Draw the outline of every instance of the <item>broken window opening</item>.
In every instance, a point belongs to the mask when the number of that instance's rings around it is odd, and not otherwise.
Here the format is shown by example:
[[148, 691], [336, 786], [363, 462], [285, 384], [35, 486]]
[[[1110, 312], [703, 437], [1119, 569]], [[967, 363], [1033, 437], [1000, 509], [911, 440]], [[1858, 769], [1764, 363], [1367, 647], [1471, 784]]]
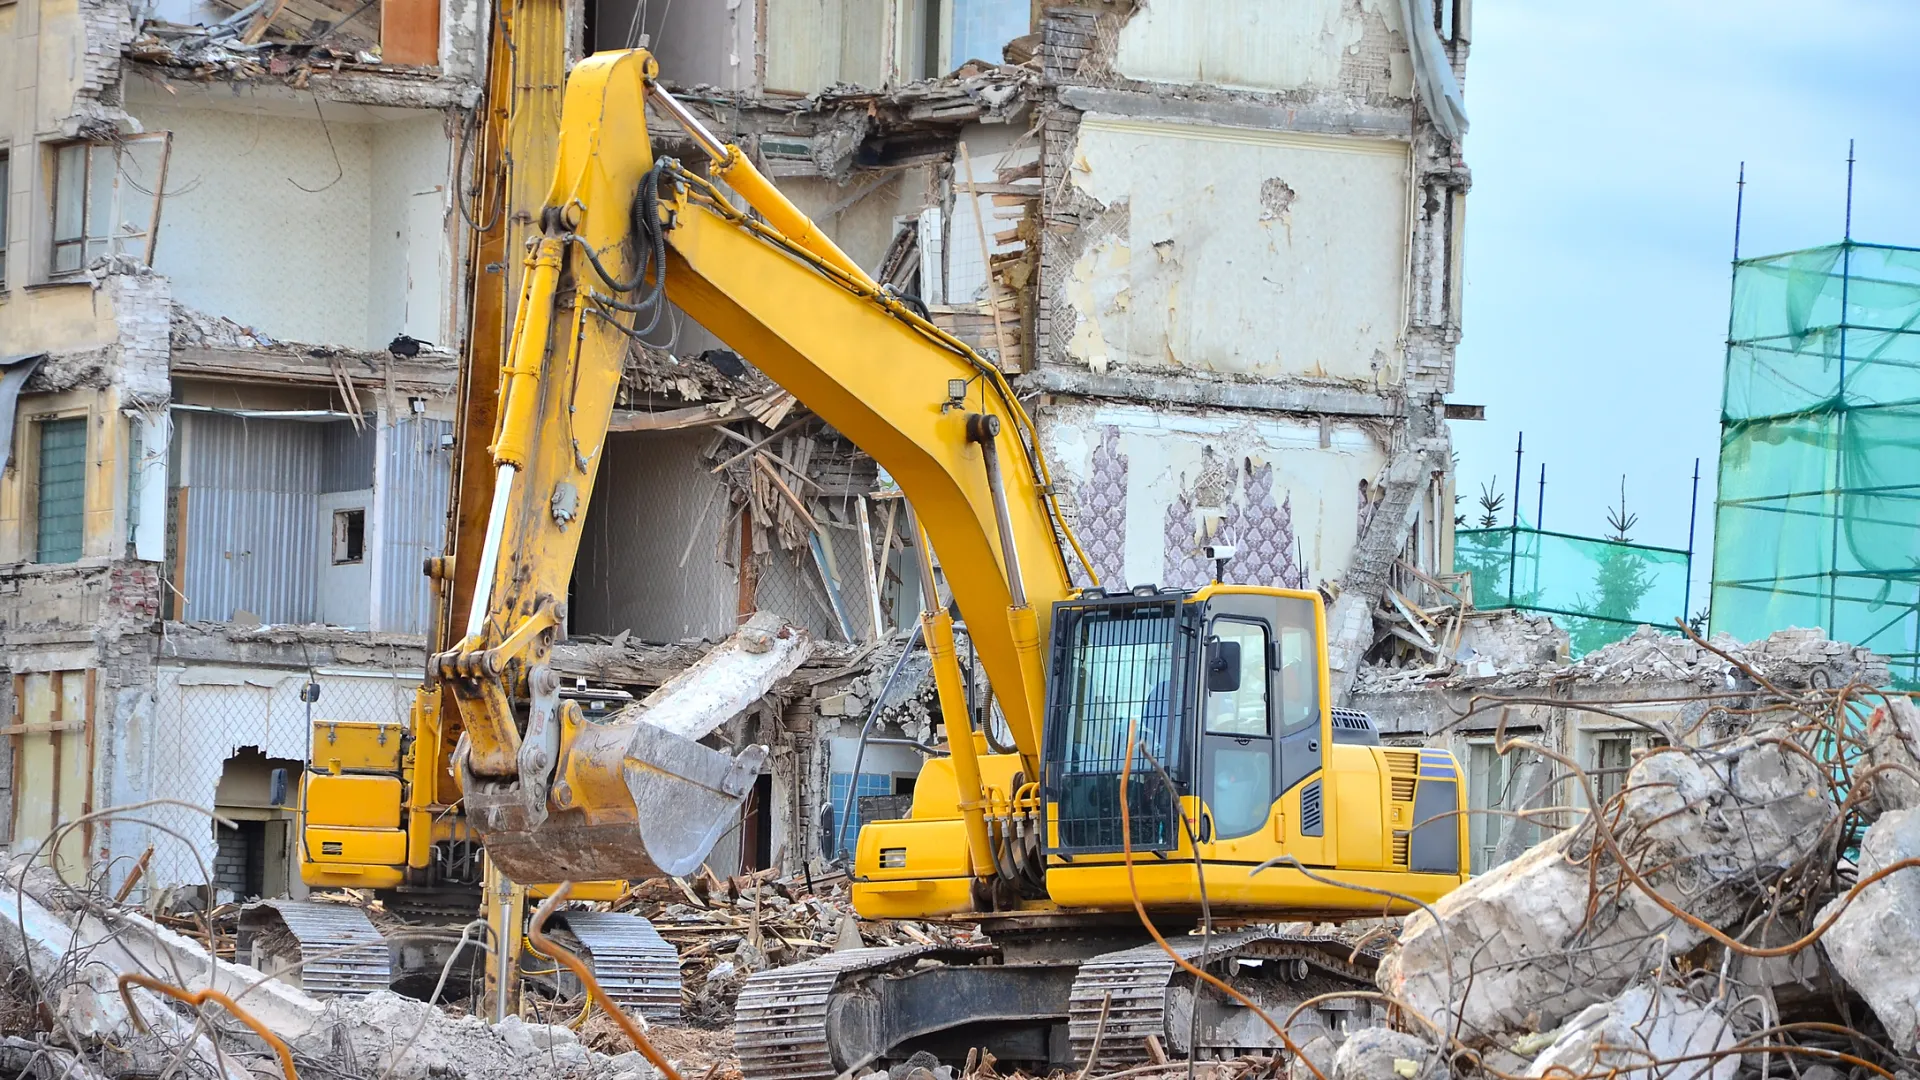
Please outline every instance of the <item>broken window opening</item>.
[[51, 148], [52, 221], [49, 272], [53, 279], [77, 276], [99, 256], [129, 254], [150, 266], [155, 246], [171, 140], [170, 131], [125, 137], [113, 143], [69, 142]]
[[365, 510], [361, 508], [337, 510], [334, 515], [333, 542], [333, 565], [356, 564], [364, 559]]
[[1654, 748], [1668, 746], [1668, 739], [1649, 732], [1618, 732], [1595, 735], [1592, 765], [1595, 795], [1603, 807], [1624, 789], [1628, 772], [1634, 764], [1636, 756]]

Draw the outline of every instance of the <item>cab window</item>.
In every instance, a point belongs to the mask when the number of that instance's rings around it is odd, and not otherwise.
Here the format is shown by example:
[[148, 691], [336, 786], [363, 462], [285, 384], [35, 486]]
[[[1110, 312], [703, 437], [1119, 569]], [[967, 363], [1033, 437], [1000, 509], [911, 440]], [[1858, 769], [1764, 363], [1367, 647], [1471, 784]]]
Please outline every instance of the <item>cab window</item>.
[[1281, 603], [1277, 630], [1279, 646], [1278, 701], [1276, 710], [1283, 733], [1291, 733], [1309, 726], [1317, 726], [1320, 712], [1318, 686], [1320, 665], [1313, 605], [1307, 600], [1286, 600]]
[[1213, 636], [1222, 643], [1237, 644], [1238, 686], [1231, 690], [1210, 690], [1206, 697], [1206, 731], [1210, 734], [1265, 737], [1269, 735], [1267, 680], [1268, 633], [1265, 624], [1222, 619], [1214, 622]]

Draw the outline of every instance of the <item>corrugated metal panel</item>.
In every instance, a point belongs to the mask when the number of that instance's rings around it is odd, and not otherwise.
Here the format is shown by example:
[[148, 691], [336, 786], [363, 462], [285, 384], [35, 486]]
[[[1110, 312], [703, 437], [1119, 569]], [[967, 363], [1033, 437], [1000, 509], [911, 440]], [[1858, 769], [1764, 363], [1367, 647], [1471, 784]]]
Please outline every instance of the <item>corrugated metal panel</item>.
[[236, 610], [246, 610], [268, 623], [310, 622], [316, 618], [318, 570], [324, 531], [317, 517], [324, 432], [320, 425], [295, 421], [246, 419], [214, 414], [182, 414], [175, 419], [188, 429], [183, 473], [189, 487], [185, 574], [186, 618], [196, 620], [228, 621]]
[[383, 610], [375, 615], [375, 625], [383, 630], [418, 633], [426, 633], [431, 616], [431, 588], [422, 570], [425, 559], [443, 553], [451, 451], [440, 448], [442, 437], [453, 432], [452, 422], [408, 416], [398, 421], [387, 433], [384, 490], [379, 493], [383, 553], [380, 594]]
[[367, 490], [374, 486], [375, 459], [377, 451], [377, 434], [370, 423], [357, 431], [349, 420], [323, 424], [322, 474], [320, 490], [324, 493]]
[[688, 637], [722, 638], [734, 630], [737, 586], [734, 570], [722, 562], [722, 530], [736, 519], [720, 478], [710, 473], [700, 454], [711, 433], [689, 432], [668, 434], [631, 434], [610, 436], [585, 524], [576, 571], [570, 628], [578, 632], [615, 634], [624, 629], [645, 640], [670, 641]]

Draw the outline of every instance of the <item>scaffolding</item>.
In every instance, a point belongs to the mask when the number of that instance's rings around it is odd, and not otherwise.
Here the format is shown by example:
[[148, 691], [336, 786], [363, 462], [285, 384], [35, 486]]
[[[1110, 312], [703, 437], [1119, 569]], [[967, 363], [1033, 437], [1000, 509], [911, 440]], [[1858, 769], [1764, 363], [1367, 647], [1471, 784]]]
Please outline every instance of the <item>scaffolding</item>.
[[1456, 531], [1454, 572], [1471, 574], [1473, 603], [1479, 609], [1514, 608], [1548, 615], [1568, 631], [1573, 656], [1582, 655], [1629, 635], [1642, 624], [1678, 633], [1675, 620], [1684, 614], [1691, 559], [1687, 551], [1540, 530], [1520, 522], [1510, 526]]
[[1897, 683], [1920, 686], [1920, 249], [1851, 242], [1735, 262], [1725, 375], [1711, 603], [1711, 628], [1750, 640], [1785, 627], [1820, 627], [1832, 638], [1870, 648], [1890, 659]]

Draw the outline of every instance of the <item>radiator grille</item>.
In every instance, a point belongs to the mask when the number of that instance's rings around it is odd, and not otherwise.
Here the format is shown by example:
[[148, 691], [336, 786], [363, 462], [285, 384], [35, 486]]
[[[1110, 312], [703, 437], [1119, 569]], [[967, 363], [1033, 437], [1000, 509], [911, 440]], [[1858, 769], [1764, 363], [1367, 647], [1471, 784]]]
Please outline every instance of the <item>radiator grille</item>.
[[1410, 861], [1410, 832], [1397, 830], [1392, 833], [1392, 860], [1394, 865], [1402, 867], [1408, 866]]

